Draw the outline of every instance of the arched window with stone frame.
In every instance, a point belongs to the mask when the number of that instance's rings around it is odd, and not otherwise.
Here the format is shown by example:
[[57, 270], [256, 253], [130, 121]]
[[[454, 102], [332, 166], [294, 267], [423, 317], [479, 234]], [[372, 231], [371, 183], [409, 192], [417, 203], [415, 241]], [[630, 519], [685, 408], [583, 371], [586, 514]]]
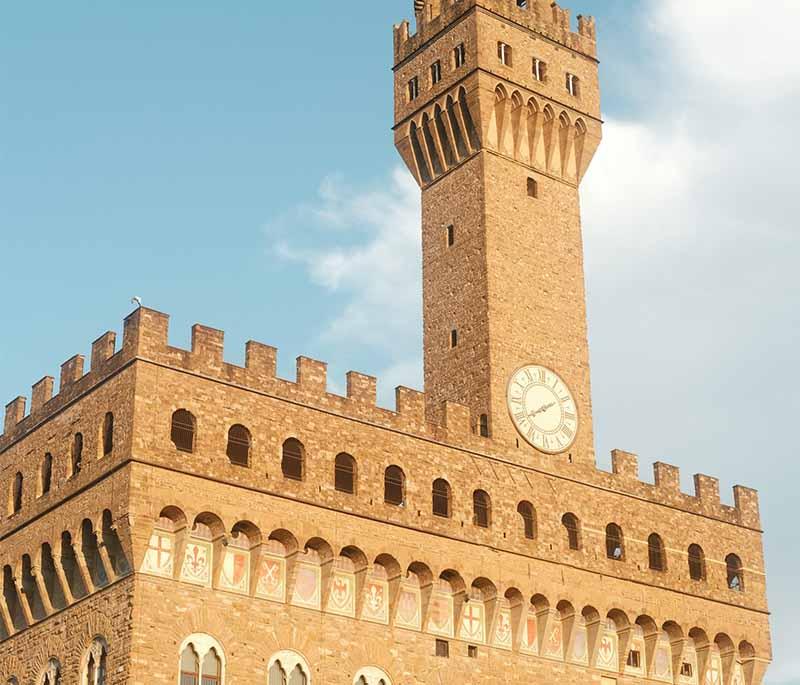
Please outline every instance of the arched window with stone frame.
[[52, 486], [53, 466], [53, 458], [51, 453], [47, 452], [44, 456], [41, 467], [40, 478], [40, 486], [41, 496], [47, 495], [50, 491]]
[[473, 522], [475, 526], [483, 528], [489, 528], [491, 524], [491, 500], [489, 494], [483, 490], [476, 490], [473, 494]]
[[727, 585], [729, 589], [738, 592], [744, 592], [744, 571], [742, 562], [739, 556], [732, 553], [727, 556], [725, 560], [727, 575]]
[[109, 456], [113, 452], [114, 444], [114, 426], [115, 424], [113, 412], [107, 412], [104, 417], [101, 436], [102, 456]]
[[17, 472], [13, 479], [10, 493], [9, 512], [12, 515], [21, 511], [23, 499], [24, 478], [22, 472]]
[[240, 424], [235, 424], [229, 429], [227, 443], [226, 454], [231, 464], [237, 466], [248, 467], [250, 463], [250, 458], [252, 439], [250, 432], [246, 427]]
[[564, 527], [567, 534], [567, 540], [569, 549], [576, 551], [581, 549], [580, 522], [576, 515], [572, 513], [565, 513], [562, 518], [562, 524]]
[[536, 538], [536, 519], [535, 510], [530, 501], [522, 501], [518, 503], [517, 511], [521, 518], [524, 537], [527, 539], [532, 540]]
[[83, 657], [81, 669], [81, 685], [106, 685], [107, 671], [108, 644], [102, 636], [96, 636]]
[[82, 433], [78, 432], [73, 437], [71, 452], [71, 477], [77, 476], [81, 472], [83, 459], [84, 442]]
[[625, 553], [622, 529], [615, 523], [609, 523], [606, 528], [606, 557], [615, 561], [624, 561]]
[[178, 451], [189, 453], [193, 453], [195, 448], [196, 430], [197, 426], [195, 417], [192, 413], [185, 409], [178, 409], [172, 414], [170, 436], [173, 444]]
[[432, 487], [432, 513], [436, 516], [445, 518], [449, 518], [452, 512], [451, 507], [451, 487], [446, 479], [439, 478], [434, 481]]
[[297, 481], [303, 481], [305, 477], [305, 449], [302, 443], [295, 438], [290, 438], [283, 442], [281, 467], [284, 478]]
[[268, 685], [312, 685], [311, 674], [311, 669], [305, 658], [299, 653], [292, 650], [284, 650], [272, 655], [268, 663]]
[[334, 472], [334, 485], [336, 491], [348, 494], [355, 494], [356, 490], [356, 461], [350, 454], [344, 453], [340, 453], [335, 457]]
[[701, 546], [697, 544], [692, 544], [688, 549], [688, 562], [690, 578], [694, 581], [702, 581], [706, 579], [705, 557], [704, 552]]
[[223, 685], [225, 674], [225, 654], [219, 642], [209, 635], [202, 633], [198, 633], [186, 638], [179, 649], [179, 685]]
[[385, 469], [384, 484], [384, 499], [385, 503], [396, 506], [405, 506], [406, 491], [405, 482], [405, 475], [403, 471], [399, 466], [391, 465]]
[[652, 533], [648, 539], [648, 553], [649, 569], [661, 572], [666, 571], [666, 554], [663, 539], [656, 533]]

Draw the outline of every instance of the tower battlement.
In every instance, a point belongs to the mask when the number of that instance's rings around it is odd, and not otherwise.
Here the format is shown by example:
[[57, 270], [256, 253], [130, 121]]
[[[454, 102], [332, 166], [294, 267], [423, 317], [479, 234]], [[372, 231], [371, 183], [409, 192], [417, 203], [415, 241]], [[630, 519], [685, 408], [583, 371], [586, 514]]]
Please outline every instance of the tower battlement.
[[[55, 378], [47, 376], [32, 386], [30, 412], [26, 414], [26, 398], [18, 397], [6, 405], [4, 432], [0, 437], [0, 455], [68, 406], [134, 362], [152, 363], [342, 416], [427, 440], [448, 445], [502, 464], [530, 469], [532, 455], [530, 449], [511, 450], [491, 438], [481, 437], [476, 430], [479, 418], [466, 406], [450, 401], [442, 403], [439, 422], [426, 415], [426, 397], [424, 393], [402, 386], [395, 388], [395, 409], [385, 409], [377, 405], [377, 378], [350, 370], [346, 376], [346, 394], [342, 396], [328, 391], [327, 363], [302, 356], [297, 358], [295, 381], [277, 377], [277, 349], [255, 341], [246, 343], [245, 366], [224, 362], [224, 331], [200, 325], [192, 326], [191, 349], [177, 348], [168, 344], [169, 316], [157, 311], [141, 307], [125, 318], [122, 345], [116, 350], [116, 333], [107, 332], [93, 342], [89, 370], [85, 371], [83, 355], [74, 356], [61, 365], [59, 392], [53, 396]], [[719, 479], [699, 474], [694, 476], [694, 494], [682, 493], [679, 467], [659, 462], [653, 465], [653, 484], [640, 480], [638, 456], [616, 449], [612, 454], [612, 472], [578, 464], [536, 463], [532, 469], [629, 495], [651, 502], [758, 530], [761, 526], [757, 491], [741, 486], [734, 487], [734, 507], [721, 503]]]
[[440, 32], [471, 11], [483, 11], [498, 15], [548, 39], [596, 59], [596, 25], [593, 17], [578, 15], [577, 32], [572, 31], [570, 11], [549, 0], [531, 0], [521, 3], [517, 0], [415, 0], [416, 32], [412, 34], [409, 20], [405, 20], [394, 28], [395, 63], [401, 62], [411, 55]]

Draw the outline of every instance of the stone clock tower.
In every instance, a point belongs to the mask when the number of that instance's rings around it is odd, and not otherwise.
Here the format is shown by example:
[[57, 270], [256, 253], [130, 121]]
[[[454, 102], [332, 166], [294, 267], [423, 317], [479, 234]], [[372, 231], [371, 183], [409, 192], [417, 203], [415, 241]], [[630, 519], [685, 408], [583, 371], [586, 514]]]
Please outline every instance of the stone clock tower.
[[[395, 137], [398, 150], [422, 188], [425, 381], [429, 415], [438, 420], [442, 400], [450, 400], [469, 405], [477, 419], [475, 430], [513, 448], [530, 449], [576, 463], [594, 463], [579, 186], [602, 136], [594, 20], [577, 17], [577, 32], [571, 32], [569, 12], [545, 0], [419, 0], [415, 3], [417, 32], [410, 36], [407, 22], [395, 29]], [[552, 387], [560, 382], [557, 398], [533, 392], [526, 403], [519, 398], [539, 376]], [[517, 386], [509, 387], [516, 370], [531, 366], [516, 377]], [[578, 419], [570, 422], [573, 399]], [[557, 420], [557, 412], [566, 413], [567, 422]]]

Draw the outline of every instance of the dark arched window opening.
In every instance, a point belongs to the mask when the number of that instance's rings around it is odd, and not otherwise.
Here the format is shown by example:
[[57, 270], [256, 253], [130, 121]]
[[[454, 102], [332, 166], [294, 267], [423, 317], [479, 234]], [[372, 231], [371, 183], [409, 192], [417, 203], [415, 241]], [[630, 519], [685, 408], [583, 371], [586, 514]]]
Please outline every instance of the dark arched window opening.
[[535, 539], [536, 535], [535, 512], [532, 504], [527, 501], [523, 501], [518, 504], [517, 511], [521, 517], [523, 522], [523, 531], [525, 539]]
[[302, 481], [305, 475], [304, 471], [305, 451], [301, 442], [294, 438], [289, 438], [283, 443], [282, 452], [282, 473], [284, 477], [291, 480]]
[[654, 533], [648, 537], [649, 563], [650, 570], [663, 571], [666, 569], [666, 558], [664, 546], [662, 538], [658, 534]]
[[46, 453], [43, 460], [41, 470], [41, 492], [43, 496], [50, 492], [52, 484], [52, 478], [53, 458], [50, 453]]
[[688, 561], [690, 578], [695, 581], [700, 581], [704, 580], [706, 575], [705, 566], [705, 558], [703, 548], [696, 544], [692, 544], [688, 550]]
[[350, 454], [342, 453], [335, 458], [335, 469], [334, 478], [336, 490], [347, 494], [355, 494], [356, 468], [355, 460]]
[[61, 582], [55, 567], [55, 561], [53, 556], [52, 549], [48, 543], [43, 543], [41, 550], [41, 571], [46, 592], [51, 604], [57, 611], [65, 608], [67, 604]]
[[74, 599], [79, 599], [87, 595], [88, 591], [84, 583], [82, 574], [78, 566], [76, 555], [71, 536], [68, 531], [63, 531], [61, 538], [60, 563], [64, 571], [65, 579], [71, 594]]
[[448, 482], [443, 479], [436, 479], [432, 486], [432, 511], [435, 516], [449, 518], [451, 515], [451, 488]]
[[385, 503], [397, 506], [405, 506], [405, 476], [403, 470], [397, 466], [393, 465], [386, 468], [384, 482], [384, 499]]
[[491, 502], [488, 493], [482, 490], [476, 490], [473, 494], [473, 504], [474, 514], [473, 521], [476, 526], [484, 528], [488, 528], [491, 523]]
[[739, 592], [744, 592], [744, 575], [743, 566], [740, 558], [735, 554], [730, 554], [726, 557], [727, 579], [727, 584], [729, 589]]
[[489, 418], [487, 414], [481, 414], [479, 418], [479, 436], [486, 438], [490, 437], [489, 422]]
[[12, 513], [17, 513], [22, 509], [23, 493], [23, 488], [24, 482], [22, 472], [17, 472], [14, 478], [12, 489], [12, 508], [11, 506]]
[[227, 448], [226, 452], [229, 459], [230, 463], [234, 465], [248, 467], [250, 459], [251, 439], [250, 431], [244, 426], [238, 424], [233, 426], [229, 429], [228, 436]]
[[562, 518], [562, 523], [567, 533], [569, 549], [574, 550], [580, 550], [580, 533], [579, 522], [576, 516], [571, 513], [566, 513]]
[[28, 627], [28, 625], [17, 590], [13, 572], [10, 565], [6, 565], [3, 570], [3, 595], [11, 622], [11, 628], [15, 631], [19, 631]]
[[112, 453], [114, 445], [114, 414], [108, 411], [105, 416], [103, 424], [102, 438], [103, 456], [108, 456]]
[[86, 519], [82, 522], [81, 535], [81, 549], [92, 583], [96, 589], [103, 587], [109, 583], [109, 581], [99, 548], [97, 536], [90, 520]]
[[606, 552], [607, 558], [621, 562], [624, 558], [624, 547], [622, 530], [617, 524], [611, 523], [606, 527]]
[[173, 413], [171, 423], [171, 439], [176, 449], [183, 452], [193, 453], [195, 446], [196, 419], [188, 410], [180, 409]]
[[130, 566], [127, 557], [123, 548], [110, 510], [104, 510], [102, 518], [102, 529], [101, 533], [102, 541], [105, 546], [112, 569], [117, 577], [121, 577], [130, 572]]
[[83, 450], [83, 435], [80, 433], [76, 433], [73, 438], [71, 457], [71, 461], [72, 475], [75, 476], [79, 474], [82, 468]]

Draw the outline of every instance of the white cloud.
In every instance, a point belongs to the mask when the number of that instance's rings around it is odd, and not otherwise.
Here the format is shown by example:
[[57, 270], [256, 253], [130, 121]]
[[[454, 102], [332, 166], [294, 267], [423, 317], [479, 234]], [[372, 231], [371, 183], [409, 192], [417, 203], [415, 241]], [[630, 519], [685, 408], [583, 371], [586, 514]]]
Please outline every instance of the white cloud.
[[[359, 346], [363, 349], [377, 349], [390, 359], [388, 367], [379, 373], [382, 402], [391, 401], [389, 393], [396, 384], [422, 386], [421, 371], [421, 263], [420, 194], [418, 186], [409, 173], [398, 166], [391, 173], [384, 189], [353, 189], [336, 176], [323, 180], [315, 203], [297, 209], [271, 226], [276, 254], [284, 259], [304, 264], [313, 282], [330, 292], [344, 295], [348, 301], [323, 325], [321, 341], [337, 346]], [[296, 223], [300, 219], [313, 227], [312, 236], [318, 238], [321, 231], [336, 230], [336, 243], [327, 246], [298, 244], [297, 238], [287, 240], [283, 226]], [[343, 240], [350, 240], [349, 246], [342, 247]]]

